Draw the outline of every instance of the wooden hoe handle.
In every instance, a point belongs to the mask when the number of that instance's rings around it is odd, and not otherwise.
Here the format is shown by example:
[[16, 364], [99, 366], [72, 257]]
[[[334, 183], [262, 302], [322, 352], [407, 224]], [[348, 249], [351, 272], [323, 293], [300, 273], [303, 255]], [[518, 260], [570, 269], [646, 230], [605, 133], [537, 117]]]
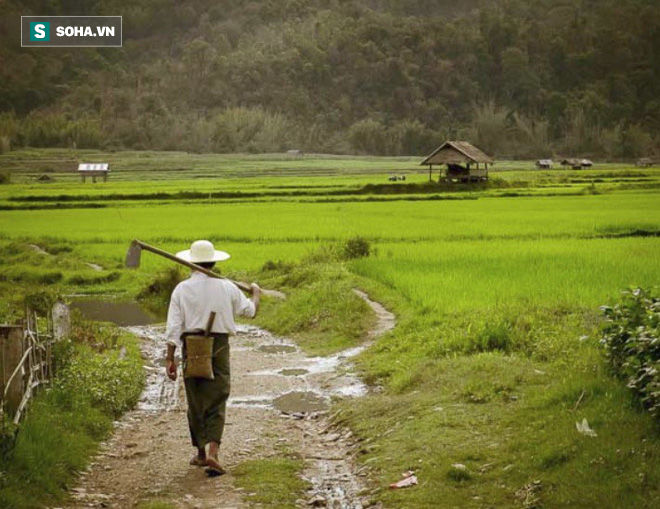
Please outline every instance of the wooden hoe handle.
[[141, 248], [171, 260], [180, 264], [203, 273], [211, 277], [219, 279], [226, 279], [233, 283], [243, 291], [249, 294], [252, 294], [252, 288], [243, 284], [224, 277], [210, 270], [177, 257], [170, 253], [145, 243], [136, 239], [133, 242], [141, 247]]

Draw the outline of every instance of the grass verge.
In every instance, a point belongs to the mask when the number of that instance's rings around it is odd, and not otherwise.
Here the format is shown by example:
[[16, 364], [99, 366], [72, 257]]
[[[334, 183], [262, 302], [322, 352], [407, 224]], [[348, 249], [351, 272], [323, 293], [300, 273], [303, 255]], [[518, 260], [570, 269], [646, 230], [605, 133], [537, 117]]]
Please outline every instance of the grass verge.
[[[634, 406], [624, 387], [610, 376], [596, 342], [596, 310], [520, 309], [492, 313], [480, 323], [472, 314], [425, 317], [415, 310], [415, 305], [389, 287], [373, 282], [366, 284], [372, 298], [388, 302], [400, 320], [394, 332], [383, 337], [358, 360], [358, 366], [370, 382], [385, 389], [360, 400], [339, 401], [337, 422], [350, 427], [363, 444], [359, 458], [371, 467], [375, 482], [384, 488], [375, 496], [388, 507], [650, 507], [660, 503], [660, 448], [657, 425]], [[416, 470], [420, 485], [407, 490], [385, 490], [388, 483], [396, 481], [406, 470]], [[599, 436], [591, 437], [578, 433], [575, 424], [585, 418]]]
[[68, 498], [67, 490], [76, 479], [77, 474], [86, 467], [90, 457], [95, 453], [99, 442], [107, 438], [112, 432], [112, 422], [116, 417], [136, 403], [143, 386], [143, 368], [137, 339], [131, 335], [117, 332], [114, 328], [102, 328], [97, 326], [78, 324], [74, 332], [74, 338], [58, 344], [56, 354], [58, 375], [50, 389], [38, 395], [21, 425], [13, 447], [0, 457], [0, 507], [11, 509], [27, 509], [62, 503]]
[[242, 463], [232, 472], [236, 479], [236, 484], [245, 490], [245, 495], [251, 504], [261, 504], [267, 507], [276, 507], [280, 509], [292, 509], [296, 507], [296, 501], [304, 496], [304, 492], [307, 485], [297, 474], [304, 468], [304, 461], [296, 457], [275, 457], [247, 461]]
[[257, 319], [259, 325], [277, 334], [293, 338], [310, 355], [328, 355], [360, 344], [375, 320], [366, 303], [351, 290], [355, 285], [354, 277], [341, 265], [327, 261], [328, 256], [322, 249], [321, 254], [315, 252], [311, 261], [304, 261], [298, 264], [280, 265], [267, 262], [260, 279], [274, 288], [282, 289], [288, 295], [286, 300], [270, 300], [265, 303]]
[[[359, 400], [347, 399], [337, 403], [337, 423], [350, 427], [362, 444], [360, 459], [371, 468], [374, 483], [381, 488], [375, 497], [387, 507], [425, 508], [430, 507], [645, 507], [660, 504], [660, 444], [657, 425], [634, 406], [624, 387], [610, 376], [597, 343], [598, 310], [585, 304], [569, 306], [549, 299], [510, 301], [484, 310], [476, 307], [446, 313], [428, 308], [428, 299], [409, 299], [393, 286], [348, 273], [340, 261], [317, 264], [313, 255], [297, 265], [272, 267], [271, 282], [288, 288], [289, 298], [265, 311], [262, 324], [281, 333], [305, 338], [307, 351], [326, 353], [326, 334], [313, 330], [318, 321], [295, 320], [321, 312], [328, 324], [359, 323], [359, 314], [371, 315], [359, 307], [352, 310], [333, 304], [335, 288], [344, 283], [361, 287], [397, 314], [398, 328], [383, 337], [358, 359], [358, 367], [367, 381], [384, 389]], [[409, 470], [416, 470], [421, 484], [408, 490], [386, 490], [387, 485]], [[585, 418], [598, 437], [582, 435], [575, 426]]]

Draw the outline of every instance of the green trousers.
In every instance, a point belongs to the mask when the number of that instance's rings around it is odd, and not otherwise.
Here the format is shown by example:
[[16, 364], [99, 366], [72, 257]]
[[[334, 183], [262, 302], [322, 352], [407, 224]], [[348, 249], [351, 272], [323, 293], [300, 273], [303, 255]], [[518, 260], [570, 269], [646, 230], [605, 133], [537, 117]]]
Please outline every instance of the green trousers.
[[[192, 443], [194, 447], [201, 448], [210, 442], [221, 443], [225, 422], [226, 406], [230, 391], [230, 355], [228, 334], [214, 334], [213, 365], [214, 380], [195, 378], [188, 378], [184, 381], [188, 406], [188, 420]], [[198, 333], [183, 333], [182, 338], [184, 343], [183, 352], [183, 362], [186, 362], [185, 336]]]

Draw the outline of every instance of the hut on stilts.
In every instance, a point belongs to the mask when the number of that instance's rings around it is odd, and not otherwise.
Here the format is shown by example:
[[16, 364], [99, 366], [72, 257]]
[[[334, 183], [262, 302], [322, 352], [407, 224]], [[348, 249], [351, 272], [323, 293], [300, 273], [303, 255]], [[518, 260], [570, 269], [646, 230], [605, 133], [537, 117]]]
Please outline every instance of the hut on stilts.
[[447, 182], [458, 183], [482, 182], [488, 180], [488, 165], [494, 164], [494, 160], [479, 149], [466, 141], [446, 141], [426, 157], [420, 164], [429, 166], [429, 181], [432, 180], [433, 165], [446, 165], [447, 168], [443, 178], [442, 173], [438, 179], [439, 182], [443, 180]]

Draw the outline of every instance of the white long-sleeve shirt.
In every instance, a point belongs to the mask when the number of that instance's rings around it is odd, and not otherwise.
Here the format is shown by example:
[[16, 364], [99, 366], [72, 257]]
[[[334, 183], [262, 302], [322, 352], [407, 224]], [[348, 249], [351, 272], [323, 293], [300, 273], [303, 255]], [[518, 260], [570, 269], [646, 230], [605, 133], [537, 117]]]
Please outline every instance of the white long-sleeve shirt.
[[190, 277], [178, 284], [172, 293], [168, 312], [166, 333], [169, 343], [177, 347], [182, 347], [181, 333], [200, 329], [205, 330], [211, 312], [215, 311], [216, 317], [210, 332], [236, 334], [236, 327], [233, 316], [243, 316], [251, 318], [255, 316], [256, 310], [253, 302], [246, 297], [235, 284], [225, 279], [212, 278], [201, 272], [193, 271]]

